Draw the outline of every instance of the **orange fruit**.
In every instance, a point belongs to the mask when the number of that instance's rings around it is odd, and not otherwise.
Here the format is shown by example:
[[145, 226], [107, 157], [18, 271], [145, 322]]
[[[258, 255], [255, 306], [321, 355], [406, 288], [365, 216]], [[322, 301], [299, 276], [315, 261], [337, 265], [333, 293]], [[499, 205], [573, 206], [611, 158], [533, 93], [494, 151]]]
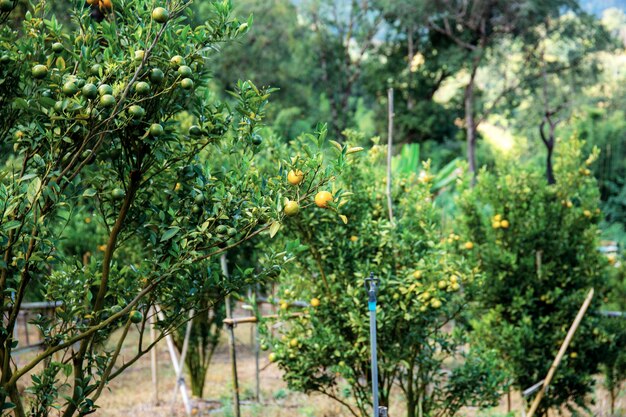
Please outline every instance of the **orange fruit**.
[[169, 12], [164, 8], [162, 7], [158, 7], [153, 10], [151, 15], [153, 20], [158, 23], [162, 23], [160, 24], [166, 23], [169, 19]]
[[318, 207], [322, 208], [326, 208], [328, 207], [328, 203], [332, 201], [333, 197], [331, 193], [327, 191], [321, 191], [316, 194], [315, 199], [315, 203]]
[[136, 310], [135, 310], [130, 313], [130, 320], [131, 322], [136, 324], [141, 323], [141, 322], [143, 319], [143, 314], [140, 312]]
[[299, 205], [297, 201], [289, 200], [285, 205], [284, 209], [284, 213], [288, 216], [293, 216], [299, 213]]
[[508, 220], [504, 219], [506, 220], [502, 220], [500, 223], [501, 228], [505, 229], [509, 227], [510, 224]]
[[469, 250], [473, 249], [474, 245], [473, 242], [469, 241], [464, 244], [465, 249]]
[[312, 300], [311, 298], [310, 305], [313, 307], [318, 307], [321, 303], [321, 301], [317, 298], [313, 298]]
[[300, 184], [304, 179], [304, 173], [300, 170], [298, 169], [294, 170], [296, 171], [292, 170], [288, 173], [287, 179], [290, 184], [296, 186]]

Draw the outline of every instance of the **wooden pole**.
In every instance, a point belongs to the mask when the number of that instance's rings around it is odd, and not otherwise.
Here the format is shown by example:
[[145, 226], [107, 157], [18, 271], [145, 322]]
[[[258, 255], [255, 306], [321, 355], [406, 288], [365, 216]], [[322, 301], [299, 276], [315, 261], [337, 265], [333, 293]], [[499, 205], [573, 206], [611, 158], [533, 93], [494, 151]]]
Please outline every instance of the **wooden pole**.
[[[231, 368], [233, 383], [233, 406], [235, 414], [235, 417], [241, 417], [240, 408], [239, 388], [237, 372], [236, 352], [234, 328], [234, 322], [228, 322], [227, 320], [232, 318], [232, 313], [230, 301], [230, 296], [227, 296], [225, 301], [226, 303], [226, 312], [227, 318], [223, 322], [227, 325], [229, 336], [229, 347], [231, 363]], [[225, 254], [222, 254], [220, 260], [223, 274], [227, 278], [229, 277], [227, 262]], [[250, 320], [256, 317], [246, 317]]]
[[[258, 322], [254, 326], [254, 343], [255, 365], [255, 398], [256, 402], [260, 402], [260, 350], [259, 331]], [[254, 297], [254, 309], [253, 313], [255, 316], [259, 314], [259, 303], [257, 302], [258, 294], [258, 283], [256, 288], [255, 286]]]
[[581, 322], [584, 315], [589, 306], [594, 294], [594, 289], [592, 288], [589, 292], [568, 332], [564, 341], [548, 372], [543, 385], [537, 394], [530, 408], [527, 417], [533, 417], [554, 375], [556, 370], [562, 359], [566, 351], [569, 344]]
[[[158, 389], [158, 382], [157, 351], [155, 345], [151, 350], [151, 368], [152, 380], [154, 391], [154, 404], [157, 405], [159, 404]], [[150, 333], [151, 343], [154, 344], [156, 337], [156, 308], [153, 307], [153, 313], [150, 317]]]
[[[244, 316], [246, 317], [241, 317], [227, 318], [223, 320], [223, 323], [229, 326], [233, 325], [249, 323], [258, 323], [258, 317], [254, 317]], [[261, 316], [261, 318], [266, 319], [272, 319], [281, 317], [277, 314], [272, 314], [268, 315]], [[288, 314], [288, 317], [299, 317], [305, 315], [301, 312], [292, 313]]]
[[388, 207], [389, 220], [393, 222], [392, 196], [391, 198], [391, 184], [392, 180], [391, 175], [392, 166], [393, 134], [394, 105], [393, 101], [394, 99], [394, 92], [393, 88], [388, 88], [388, 136], [387, 159], [387, 178], [386, 191]]

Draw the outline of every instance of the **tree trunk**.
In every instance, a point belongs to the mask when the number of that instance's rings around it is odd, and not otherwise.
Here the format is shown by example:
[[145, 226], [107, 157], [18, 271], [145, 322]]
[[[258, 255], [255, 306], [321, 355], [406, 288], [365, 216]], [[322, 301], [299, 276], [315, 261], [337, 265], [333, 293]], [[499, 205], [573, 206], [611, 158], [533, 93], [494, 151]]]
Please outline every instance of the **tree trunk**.
[[547, 151], [546, 166], [546, 175], [548, 184], [555, 184], [556, 182], [553, 171], [552, 159], [553, 151], [553, 147], [548, 147]]
[[465, 95], [464, 99], [465, 103], [465, 118], [467, 142], [467, 155], [469, 170], [472, 176], [472, 183], [475, 183], [476, 173], [476, 158], [475, 154], [476, 142], [476, 132], [477, 128], [474, 117], [474, 79], [475, 71], [471, 77], [465, 89]]
[[414, 108], [415, 102], [413, 98], [411, 89], [413, 80], [412, 63], [415, 55], [413, 38], [414, 30], [414, 26], [410, 24], [407, 30], [408, 52], [408, 80], [407, 103], [407, 108], [409, 112]]

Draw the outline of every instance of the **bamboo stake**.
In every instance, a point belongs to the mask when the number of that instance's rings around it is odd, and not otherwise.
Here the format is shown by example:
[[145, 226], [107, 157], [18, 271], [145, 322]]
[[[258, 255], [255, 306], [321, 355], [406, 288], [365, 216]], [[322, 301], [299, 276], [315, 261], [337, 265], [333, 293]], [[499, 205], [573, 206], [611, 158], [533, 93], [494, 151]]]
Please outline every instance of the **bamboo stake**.
[[543, 385], [532, 404], [527, 416], [532, 417], [536, 411], [541, 401], [544, 396], [557, 368], [561, 361], [569, 344], [575, 333], [593, 297], [594, 289], [592, 288], [589, 292], [576, 317], [569, 330], [563, 343], [548, 372]]
[[[260, 402], [260, 349], [259, 332], [259, 328], [258, 324], [255, 324], [254, 329], [254, 342], [255, 364], [255, 398], [256, 402]], [[253, 313], [255, 317], [259, 314], [259, 303], [257, 302], [258, 294], [258, 283], [255, 287], [254, 296], [254, 309]]]
[[[226, 311], [227, 319], [223, 320], [225, 324], [227, 324], [229, 335], [229, 345], [233, 383], [233, 406], [235, 413], [235, 417], [240, 417], [240, 407], [239, 388], [237, 372], [236, 352], [234, 328], [234, 322], [227, 323], [227, 320], [232, 319], [232, 314], [230, 302], [230, 296], [227, 296], [225, 301], [226, 303]], [[226, 257], [223, 253], [220, 258], [220, 261], [223, 273], [226, 278], [229, 276]], [[256, 318], [254, 317], [246, 317], [249, 319]]]
[[[180, 370], [175, 347], [171, 334], [167, 334], [165, 338], [167, 343], [168, 348], [174, 369], [176, 374], [178, 375]], [[180, 390], [184, 405], [187, 416], [191, 416], [191, 408], [184, 380], [182, 380], [178, 386]], [[158, 310], [158, 316], [160, 320], [164, 320], [164, 316], [162, 312]]]
[[[152, 380], [154, 391], [154, 404], [157, 405], [159, 404], [158, 389], [157, 356], [156, 345], [151, 350], [151, 368]], [[154, 344], [156, 337], [156, 308], [153, 308], [153, 313], [150, 317], [150, 333], [151, 343]]]
[[[251, 317], [245, 316], [247, 317], [241, 317], [227, 318], [223, 320], [223, 323], [229, 326], [240, 324], [251, 323], [258, 323], [258, 317]], [[269, 314], [271, 315], [266, 315], [259, 317], [265, 319], [272, 319], [281, 317], [277, 314]], [[289, 317], [299, 317], [305, 314], [298, 312], [296, 313], [292, 313], [287, 316]]]
[[185, 334], [177, 371], [176, 374], [176, 385], [174, 388], [173, 398], [172, 403], [172, 407], [174, 407], [177, 397], [177, 389], [180, 384], [184, 384], [183, 373], [186, 356], [188, 349], [189, 341], [192, 327], [193, 317], [195, 313], [192, 308], [189, 313], [189, 320], [187, 321]]
[[388, 135], [387, 158], [387, 178], [386, 191], [388, 208], [389, 218], [393, 222], [392, 196], [391, 198], [391, 171], [393, 143], [393, 129], [394, 107], [394, 92], [393, 88], [388, 88]]

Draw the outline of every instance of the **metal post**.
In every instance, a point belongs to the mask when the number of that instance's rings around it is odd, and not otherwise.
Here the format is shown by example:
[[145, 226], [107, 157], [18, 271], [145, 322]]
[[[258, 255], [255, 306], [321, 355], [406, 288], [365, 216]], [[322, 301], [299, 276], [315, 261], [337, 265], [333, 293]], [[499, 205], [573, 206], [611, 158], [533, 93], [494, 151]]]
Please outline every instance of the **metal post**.
[[376, 317], [376, 295], [378, 279], [374, 278], [374, 274], [372, 272], [369, 278], [366, 279], [366, 289], [368, 286], [368, 308], [370, 316], [370, 334], [371, 356], [372, 391], [373, 395], [373, 403], [374, 417], [380, 417], [378, 390], [378, 377], [377, 354]]

